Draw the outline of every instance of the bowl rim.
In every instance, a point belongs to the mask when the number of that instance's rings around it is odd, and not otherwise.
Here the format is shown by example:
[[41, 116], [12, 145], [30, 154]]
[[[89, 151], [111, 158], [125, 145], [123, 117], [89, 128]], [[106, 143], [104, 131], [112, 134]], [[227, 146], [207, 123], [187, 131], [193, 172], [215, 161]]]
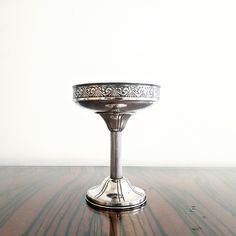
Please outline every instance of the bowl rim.
[[107, 85], [117, 85], [122, 86], [120, 85], [126, 86], [124, 85], [129, 86], [145, 86], [156, 87], [160, 88], [161, 86], [156, 84], [148, 83], [143, 83], [127, 82], [96, 82], [98, 83], [95, 82], [91, 83], [85, 83], [73, 85], [72, 88], [82, 87], [86, 86]]

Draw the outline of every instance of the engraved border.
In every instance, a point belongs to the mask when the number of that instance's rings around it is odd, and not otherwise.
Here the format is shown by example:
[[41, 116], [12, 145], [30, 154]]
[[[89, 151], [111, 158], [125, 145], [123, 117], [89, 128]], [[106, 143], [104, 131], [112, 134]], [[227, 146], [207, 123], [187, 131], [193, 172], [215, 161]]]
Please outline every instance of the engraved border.
[[114, 83], [108, 84], [110, 83], [99, 83], [97, 84], [85, 84], [77, 85], [73, 86], [73, 99], [77, 101], [82, 100], [97, 100], [116, 99], [116, 98], [132, 100], [132, 99], [139, 100], [158, 100], [159, 98], [159, 92], [160, 88], [158, 85], [148, 84], [136, 84]]

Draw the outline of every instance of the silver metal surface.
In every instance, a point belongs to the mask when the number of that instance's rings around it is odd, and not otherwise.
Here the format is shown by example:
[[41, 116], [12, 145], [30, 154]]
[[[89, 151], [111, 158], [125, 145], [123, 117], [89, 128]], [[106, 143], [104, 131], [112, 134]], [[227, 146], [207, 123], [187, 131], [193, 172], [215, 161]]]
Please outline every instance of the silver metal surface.
[[123, 83], [94, 83], [90, 84], [82, 84], [73, 86], [73, 97], [74, 101], [82, 106], [101, 112], [106, 112], [110, 111], [115, 112], [122, 112], [124, 113], [138, 110], [139, 109], [144, 108], [159, 100], [159, 96], [160, 86], [151, 84]]
[[122, 172], [122, 168], [121, 151], [121, 132], [110, 132], [111, 134], [111, 146], [110, 163], [110, 177], [113, 179], [118, 179], [123, 177]]
[[128, 209], [143, 205], [146, 201], [145, 192], [140, 188], [132, 186], [128, 180], [123, 176], [122, 171], [121, 146], [121, 133], [131, 115], [138, 110], [149, 106], [159, 100], [159, 96], [160, 86], [152, 84], [130, 83], [93, 83], [91, 84], [82, 84], [73, 86], [73, 98], [75, 102], [82, 106], [93, 110], [104, 119], [111, 134], [111, 145], [110, 168], [110, 176], [103, 181], [101, 185], [90, 188], [87, 193], [86, 200], [91, 204], [98, 207], [113, 209]]
[[89, 189], [86, 196], [86, 200], [91, 204], [98, 206], [100, 206], [106, 208], [116, 209], [123, 208], [121, 209], [133, 208], [143, 204], [147, 201], [146, 200], [145, 192], [141, 189], [137, 187], [132, 186], [128, 180], [125, 177], [117, 179], [113, 179], [109, 177], [107, 177], [102, 183], [101, 185], [93, 187]]

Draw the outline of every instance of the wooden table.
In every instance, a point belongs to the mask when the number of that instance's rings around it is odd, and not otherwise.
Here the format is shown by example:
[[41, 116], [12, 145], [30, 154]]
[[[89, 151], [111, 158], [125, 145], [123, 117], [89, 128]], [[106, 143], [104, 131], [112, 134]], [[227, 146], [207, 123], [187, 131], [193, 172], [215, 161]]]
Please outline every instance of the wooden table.
[[236, 235], [236, 168], [154, 168], [140, 167], [124, 168], [124, 174], [133, 184], [143, 188], [146, 192], [148, 200], [146, 205], [138, 210], [121, 212], [97, 210], [88, 206], [85, 201], [86, 190], [90, 187], [99, 183], [108, 175], [109, 171], [107, 167], [0, 167], [0, 236], [25, 235], [110, 235], [145, 235], [149, 236], [153, 235], [170, 236], [207, 235], [211, 236], [220, 235]]

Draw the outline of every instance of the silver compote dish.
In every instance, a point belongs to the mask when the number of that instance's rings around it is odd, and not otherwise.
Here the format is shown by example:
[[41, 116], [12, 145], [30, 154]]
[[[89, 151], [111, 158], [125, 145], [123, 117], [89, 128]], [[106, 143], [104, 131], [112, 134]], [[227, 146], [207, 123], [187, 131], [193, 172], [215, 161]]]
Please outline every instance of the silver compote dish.
[[133, 208], [143, 205], [146, 201], [146, 196], [144, 191], [138, 187], [132, 186], [128, 180], [122, 175], [121, 150], [121, 135], [122, 131], [125, 127], [127, 121], [133, 113], [134, 114], [138, 109], [147, 107], [159, 100], [159, 96], [160, 86], [152, 84], [136, 83], [91, 83], [87, 84], [73, 85], [73, 97], [74, 101], [82, 106], [93, 110], [104, 119], [111, 134], [111, 144], [110, 167], [110, 176], [109, 176], [103, 180], [102, 184], [90, 188], [87, 192], [86, 198], [87, 202], [95, 206], [104, 208], [119, 209]]

